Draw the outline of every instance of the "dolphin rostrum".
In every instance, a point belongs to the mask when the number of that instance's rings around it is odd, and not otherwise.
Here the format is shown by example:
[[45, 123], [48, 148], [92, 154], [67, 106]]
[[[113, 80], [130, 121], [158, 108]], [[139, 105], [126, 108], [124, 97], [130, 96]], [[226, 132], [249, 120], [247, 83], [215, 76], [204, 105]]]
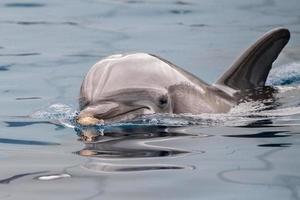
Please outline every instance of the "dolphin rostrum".
[[221, 77], [214, 84], [209, 85], [190, 73], [180, 68], [168, 61], [154, 55], [143, 53], [138, 53], [123, 55], [114, 55], [101, 60], [90, 69], [85, 77], [81, 86], [79, 102], [80, 112], [77, 118], [77, 122], [82, 125], [93, 125], [104, 122], [108, 123], [125, 120], [129, 120], [141, 115], [160, 113], [172, 113], [176, 114], [183, 113], [197, 114], [204, 113], [217, 113], [228, 112], [233, 106], [238, 104], [246, 95], [248, 90], [265, 87], [266, 80], [273, 63], [289, 40], [290, 36], [290, 32], [284, 28], [276, 28], [266, 33], [245, 51]]

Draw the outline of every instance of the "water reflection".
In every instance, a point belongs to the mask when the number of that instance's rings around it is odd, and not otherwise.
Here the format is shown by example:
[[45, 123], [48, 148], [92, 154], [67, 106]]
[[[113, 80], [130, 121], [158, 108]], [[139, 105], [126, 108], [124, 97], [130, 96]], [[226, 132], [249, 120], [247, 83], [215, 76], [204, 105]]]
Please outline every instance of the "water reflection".
[[190, 153], [187, 151], [180, 150], [174, 149], [162, 148], [154, 146], [148, 146], [144, 144], [137, 143], [131, 146], [125, 147], [121, 146], [123, 141], [127, 142], [126, 141], [126, 139], [122, 140], [118, 140], [106, 141], [105, 144], [101, 143], [90, 144], [86, 145], [86, 147], [78, 152], [79, 155], [85, 156], [89, 156], [103, 158], [135, 158], [156, 157], [160, 157], [177, 156], [175, 155]]
[[228, 137], [245, 138], [269, 138], [284, 137], [288, 137], [292, 135], [288, 134], [285, 134], [289, 132], [290, 131], [262, 131], [264, 132], [260, 132], [252, 134], [244, 134], [228, 135], [224, 135], [224, 137]]
[[77, 133], [82, 141], [85, 142], [85, 148], [77, 152], [80, 155], [85, 156], [89, 156], [101, 158], [135, 158], [156, 157], [160, 157], [175, 156], [181, 154], [185, 154], [189, 153], [189, 151], [173, 148], [164, 147], [147, 144], [149, 142], [158, 142], [163, 139], [164, 140], [172, 139], [180, 137], [189, 136], [194, 136], [186, 133], [174, 132], [170, 132], [168, 128], [157, 127], [153, 127], [133, 128], [128, 128], [116, 127], [110, 130], [100, 130], [95, 127], [90, 127], [83, 129], [77, 129]]
[[[84, 148], [76, 153], [82, 156], [93, 158], [93, 159], [83, 165], [84, 168], [91, 170], [105, 172], [135, 171], [177, 169], [193, 169], [194, 167], [183, 165], [175, 165], [155, 162], [155, 158], [166, 157], [172, 157], [190, 154], [190, 151], [184, 149], [162, 146], [159, 142], [186, 137], [195, 137], [195, 135], [187, 133], [171, 128], [155, 126], [146, 126], [144, 127], [116, 127], [106, 130], [95, 127], [88, 127], [79, 129], [76, 129], [77, 133], [85, 144]], [[154, 164], [145, 164], [145, 161], [141, 160], [141, 164], [130, 164], [131, 160], [138, 161], [145, 158], [149, 158], [156, 163]], [[122, 160], [122, 164], [116, 164], [113, 162]], [[199, 153], [205, 153], [200, 151]]]
[[195, 169], [195, 167], [193, 166], [184, 166], [176, 165], [156, 164], [142, 165], [116, 164], [107, 163], [97, 162], [89, 162], [91, 163], [86, 163], [83, 167], [90, 170], [94, 171], [103, 172], [134, 172], [139, 171], [158, 170], [170, 170], [189, 169]]

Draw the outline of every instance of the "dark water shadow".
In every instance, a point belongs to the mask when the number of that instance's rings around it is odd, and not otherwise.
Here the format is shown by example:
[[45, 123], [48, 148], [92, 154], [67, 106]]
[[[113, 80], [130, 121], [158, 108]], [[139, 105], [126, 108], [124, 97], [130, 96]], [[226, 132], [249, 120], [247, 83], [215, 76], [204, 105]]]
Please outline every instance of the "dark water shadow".
[[138, 4], [145, 3], [145, 1], [137, 0], [128, 0], [124, 3], [131, 4]]
[[264, 144], [256, 145], [259, 147], [289, 147], [293, 144], [291, 143], [267, 143], [269, 144]]
[[40, 174], [49, 172], [47, 171], [38, 171], [40, 172], [36, 172], [24, 173], [15, 175], [8, 178], [2, 179], [0, 180], [0, 184], [9, 184], [10, 182], [23, 177], [27, 176]]
[[16, 2], [14, 3], [6, 3], [5, 6], [8, 7], [13, 7], [28, 8], [43, 7], [45, 6], [45, 4], [39, 3], [23, 2], [21, 4], [20, 2]]
[[[228, 137], [245, 138], [271, 138], [284, 137], [288, 137], [292, 135], [290, 134], [285, 134], [289, 132], [290, 131], [264, 131], [262, 132], [261, 132], [253, 134], [243, 134], [227, 135], [223, 135], [224, 137]], [[282, 135], [279, 134], [284, 134]]]
[[7, 64], [5, 65], [0, 65], [0, 71], [8, 71], [10, 68], [11, 67], [15, 64]]
[[63, 125], [56, 123], [48, 121], [3, 121], [6, 125], [6, 127], [14, 128], [19, 127], [29, 126], [39, 124], [46, 124], [55, 125], [56, 127], [56, 129], [61, 129], [66, 128]]
[[201, 28], [204, 27], [209, 27], [209, 25], [202, 23], [197, 23], [195, 24], [191, 24], [188, 26], [193, 27]]
[[192, 10], [184, 9], [176, 9], [168, 11], [172, 14], [179, 15], [185, 14], [189, 14], [192, 13]]
[[64, 56], [68, 57], [72, 57], [85, 58], [99, 58], [102, 56], [94, 54], [83, 53], [79, 54], [81, 53], [77, 54], [69, 54]]
[[188, 5], [192, 5], [192, 3], [186, 1], [182, 1], [178, 0], [180, 1], [176, 1], [174, 4], [182, 6]]
[[4, 54], [0, 54], [0, 56], [17, 57], [22, 57], [29, 56], [33, 56], [42, 55], [39, 53], [33, 52], [31, 53], [14, 53]]
[[10, 144], [25, 145], [60, 145], [59, 143], [47, 142], [40, 141], [28, 140], [24, 140], [12, 139], [4, 138], [0, 138], [0, 143], [6, 144]]
[[163, 170], [177, 170], [188, 169], [192, 170], [196, 168], [193, 166], [187, 166], [160, 164], [137, 165], [131, 164], [116, 164], [97, 162], [92, 162], [90, 163], [86, 163], [83, 167], [90, 170], [100, 172], [133, 172], [144, 171]]
[[40, 97], [19, 97], [14, 99], [18, 100], [38, 100], [43, 98]]
[[240, 126], [236, 126], [236, 127], [245, 128], [261, 128], [276, 127], [287, 127], [283, 125], [274, 125], [273, 121], [271, 120], [273, 119], [263, 119], [261, 120], [257, 120], [253, 122], [249, 123], [245, 125]]
[[0, 23], [10, 24], [14, 24], [27, 26], [40, 25], [48, 25], [46, 26], [53, 25], [61, 25], [78, 26], [79, 24], [79, 23], [71, 21], [56, 22], [50, 21], [16, 21], [10, 20], [6, 20], [4, 21], [0, 21]]

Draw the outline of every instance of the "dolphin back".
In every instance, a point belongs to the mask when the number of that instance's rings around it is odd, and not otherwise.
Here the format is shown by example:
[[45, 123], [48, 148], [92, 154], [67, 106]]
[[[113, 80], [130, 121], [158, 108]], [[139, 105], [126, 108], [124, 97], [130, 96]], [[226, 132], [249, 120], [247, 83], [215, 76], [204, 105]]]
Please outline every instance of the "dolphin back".
[[277, 28], [270, 31], [265, 34], [260, 38], [243, 53], [223, 75], [219, 78], [215, 84], [215, 86], [223, 89], [226, 88], [241, 91], [265, 86], [266, 80], [273, 63], [277, 58], [279, 54], [288, 42], [290, 37], [290, 31], [284, 28]]

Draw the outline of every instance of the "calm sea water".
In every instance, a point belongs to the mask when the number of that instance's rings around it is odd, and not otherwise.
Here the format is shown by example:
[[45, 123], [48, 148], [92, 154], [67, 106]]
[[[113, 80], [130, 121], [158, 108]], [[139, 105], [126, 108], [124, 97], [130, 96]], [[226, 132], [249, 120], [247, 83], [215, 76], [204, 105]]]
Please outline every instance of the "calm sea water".
[[[296, 0], [281, 1], [277, 0], [231, 1], [189, 0], [179, 1], [163, 0], [87, 0], [53, 1], [39, 0], [21, 1], [1, 0], [0, 5], [0, 193], [0, 199], [176, 199], [300, 199], [300, 105], [300, 2]], [[127, 123], [83, 129], [74, 125], [72, 119], [77, 111], [77, 99], [81, 82], [91, 65], [107, 55], [127, 52], [149, 52], [165, 58], [211, 83], [227, 69], [237, 55], [265, 31], [278, 26], [283, 26], [291, 29], [291, 40], [274, 65], [268, 83], [278, 87], [277, 108], [271, 108], [263, 102], [244, 103], [234, 108], [227, 114], [180, 115], [176, 116], [155, 115], [146, 117]]]

